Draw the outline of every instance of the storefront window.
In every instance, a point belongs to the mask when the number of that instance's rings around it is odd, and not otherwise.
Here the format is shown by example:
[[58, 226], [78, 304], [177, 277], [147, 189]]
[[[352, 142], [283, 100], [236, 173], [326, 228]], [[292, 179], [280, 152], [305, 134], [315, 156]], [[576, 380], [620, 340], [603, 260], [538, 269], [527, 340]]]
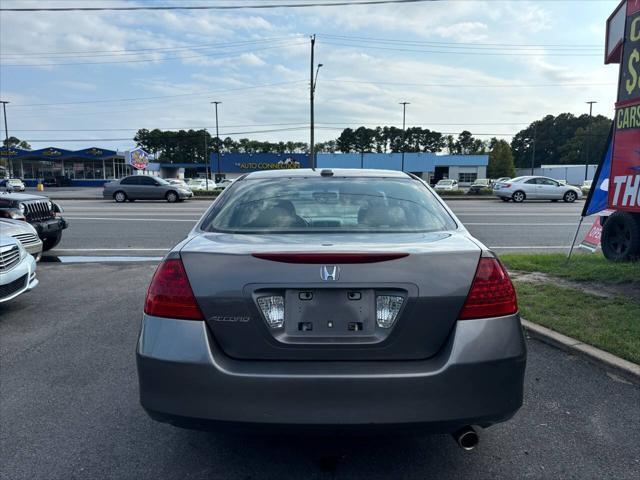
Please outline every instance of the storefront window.
[[95, 166], [93, 161], [84, 161], [85, 179], [94, 179], [95, 177]]
[[105, 159], [104, 162], [104, 178], [107, 179], [112, 179], [114, 178], [113, 165], [113, 160], [111, 159]]

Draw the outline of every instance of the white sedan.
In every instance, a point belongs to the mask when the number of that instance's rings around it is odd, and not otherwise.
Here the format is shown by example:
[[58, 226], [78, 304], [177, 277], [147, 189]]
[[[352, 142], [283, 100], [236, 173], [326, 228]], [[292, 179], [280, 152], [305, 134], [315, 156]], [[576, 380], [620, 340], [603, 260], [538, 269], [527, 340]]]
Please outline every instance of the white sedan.
[[36, 278], [36, 262], [33, 256], [28, 253], [17, 239], [9, 236], [0, 235], [0, 303], [10, 300], [27, 291], [29, 291], [37, 286], [38, 282]]
[[458, 190], [458, 182], [455, 180], [448, 179], [444, 179], [439, 181], [438, 181], [434, 188], [437, 191], [451, 191]]
[[217, 187], [216, 183], [212, 180], [200, 179], [192, 179], [187, 182], [187, 186], [193, 191], [214, 191]]
[[583, 197], [580, 188], [569, 185], [563, 185], [556, 180], [547, 177], [535, 176], [522, 176], [503, 182], [495, 182], [493, 189], [493, 193], [505, 202], [512, 200], [517, 203], [522, 203], [525, 199], [538, 200], [549, 200], [554, 201], [563, 200], [564, 202], [571, 203]]

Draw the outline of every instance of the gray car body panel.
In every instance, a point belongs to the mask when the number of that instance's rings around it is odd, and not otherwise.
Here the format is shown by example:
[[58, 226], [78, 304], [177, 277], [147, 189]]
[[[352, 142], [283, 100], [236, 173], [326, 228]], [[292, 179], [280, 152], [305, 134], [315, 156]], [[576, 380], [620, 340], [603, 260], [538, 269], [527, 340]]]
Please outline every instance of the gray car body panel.
[[458, 322], [448, 340], [439, 353], [430, 359], [420, 361], [326, 362], [258, 361], [234, 360], [223, 353], [204, 322], [167, 319], [144, 315], [137, 351], [137, 358], [142, 406], [156, 416], [164, 416], [166, 421], [180, 425], [188, 419], [293, 425], [335, 425], [358, 426], [405, 424], [422, 424], [427, 429], [451, 431], [468, 424], [488, 426], [511, 417], [521, 407], [526, 350], [519, 317], [513, 316]]
[[[217, 422], [347, 426], [420, 424], [430, 430], [451, 431], [468, 424], [487, 426], [510, 418], [521, 405], [526, 352], [519, 315], [485, 319], [457, 321], [457, 317], [469, 290], [480, 257], [492, 255], [483, 244], [470, 235], [445, 204], [423, 181], [417, 178], [451, 216], [458, 227], [447, 232], [357, 235], [351, 234], [237, 234], [202, 231], [207, 218], [234, 188], [233, 184], [220, 195], [186, 239], [176, 246], [166, 258], [181, 258], [205, 321], [175, 320], [144, 315], [137, 350], [141, 403], [154, 419], [191, 427], [191, 420]], [[285, 342], [268, 328], [255, 303], [255, 289], [299, 288], [403, 288], [409, 298], [389, 334], [381, 340], [364, 344], [319, 344], [313, 340], [299, 345]], [[343, 265], [339, 279], [330, 284], [321, 281], [318, 264], [285, 264], [251, 257], [252, 252], [408, 252], [407, 257], [380, 263]], [[406, 176], [400, 172], [334, 170], [336, 175]], [[317, 174], [306, 171], [250, 173], [250, 179], [277, 175], [294, 177]]]
[[127, 195], [127, 199], [134, 200], [165, 200], [167, 193], [174, 192], [177, 194], [179, 199], [187, 199], [193, 196], [193, 193], [184, 191], [176, 185], [158, 185], [154, 186], [140, 185], [133, 185], [121, 184], [122, 179], [115, 180], [104, 185], [103, 194], [103, 198], [108, 199], [113, 199], [114, 195], [117, 191], [122, 191]]

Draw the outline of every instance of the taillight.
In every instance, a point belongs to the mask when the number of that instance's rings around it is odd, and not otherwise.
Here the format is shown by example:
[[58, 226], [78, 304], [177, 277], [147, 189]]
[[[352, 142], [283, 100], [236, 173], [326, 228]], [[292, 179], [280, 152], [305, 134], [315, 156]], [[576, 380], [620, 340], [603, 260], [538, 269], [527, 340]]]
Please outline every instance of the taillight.
[[203, 316], [198, 306], [183, 265], [181, 259], [168, 259], [159, 265], [151, 281], [145, 301], [144, 312], [149, 315], [179, 319], [196, 320], [203, 320]]
[[506, 188], [510, 188], [511, 186], [511, 184], [510, 184], [506, 183], [508, 184], [504, 184], [502, 185]]
[[518, 309], [515, 289], [506, 271], [500, 262], [495, 258], [482, 257], [479, 262], [472, 285], [458, 319], [460, 320], [504, 316], [516, 313]]

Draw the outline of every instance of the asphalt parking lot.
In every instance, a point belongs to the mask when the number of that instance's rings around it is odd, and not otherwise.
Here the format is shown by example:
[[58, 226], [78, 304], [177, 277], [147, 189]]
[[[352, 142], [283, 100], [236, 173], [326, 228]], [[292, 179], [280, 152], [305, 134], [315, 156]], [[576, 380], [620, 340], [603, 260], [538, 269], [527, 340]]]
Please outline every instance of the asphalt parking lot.
[[0, 471], [3, 479], [141, 479], [176, 478], [203, 479], [362, 478], [513, 479], [517, 478], [638, 479], [640, 470], [640, 389], [580, 359], [533, 340], [528, 341], [529, 352], [524, 406], [513, 420], [482, 432], [480, 447], [470, 454], [459, 449], [450, 437], [442, 435], [423, 437], [320, 437], [239, 436], [182, 430], [148, 420], [138, 404], [134, 349], [145, 290], [156, 263], [39, 264], [40, 287], [0, 307], [0, 339], [2, 399], [0, 409], [2, 422]]
[[[142, 255], [161, 256], [185, 236], [209, 205], [211, 201], [195, 200], [170, 205], [165, 202], [141, 202], [118, 204], [112, 201], [96, 200], [58, 200], [65, 210], [64, 216], [69, 220], [70, 228], [64, 233], [62, 242], [51, 254], [58, 255]], [[583, 203], [579, 202], [572, 204], [544, 202], [506, 203], [495, 200], [452, 200], [448, 203], [472, 234], [499, 253], [514, 251], [566, 251], [575, 231]], [[591, 221], [586, 220], [580, 234], [585, 234]]]

